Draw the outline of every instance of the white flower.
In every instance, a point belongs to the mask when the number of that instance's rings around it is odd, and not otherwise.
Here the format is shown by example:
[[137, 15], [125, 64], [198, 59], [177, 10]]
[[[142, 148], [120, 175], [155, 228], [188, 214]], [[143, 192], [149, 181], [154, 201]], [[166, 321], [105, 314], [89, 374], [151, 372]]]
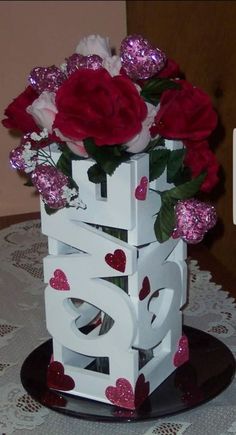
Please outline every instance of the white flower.
[[62, 198], [65, 198], [69, 206], [74, 207], [78, 209], [79, 208], [86, 209], [87, 207], [79, 197], [77, 189], [73, 188], [72, 189], [67, 186], [63, 186], [62, 191], [63, 191], [62, 196]]
[[90, 36], [82, 38], [76, 48], [75, 52], [82, 55], [86, 56], [95, 54], [101, 56], [99, 57], [104, 58], [108, 56], [111, 56], [111, 50], [109, 44], [109, 39], [108, 37], [104, 38], [98, 35], [90, 35]]
[[46, 128], [52, 134], [52, 126], [56, 115], [58, 111], [55, 104], [55, 93], [50, 92], [46, 91], [43, 91], [36, 100], [33, 101], [32, 105], [27, 107], [26, 111], [33, 117], [38, 126], [42, 128]]
[[33, 171], [35, 169], [36, 165], [36, 160], [32, 158], [37, 155], [37, 151], [31, 149], [31, 145], [30, 142], [26, 142], [24, 145], [24, 149], [22, 153], [22, 159], [23, 159], [25, 164], [25, 168], [24, 169], [25, 173], [29, 173]]
[[128, 152], [133, 153], [138, 153], [143, 151], [147, 146], [150, 141], [151, 137], [150, 132], [150, 128], [154, 121], [154, 119], [159, 108], [149, 103], [146, 103], [148, 111], [147, 117], [145, 119], [142, 124], [142, 131], [131, 140], [124, 144], [127, 149]]
[[103, 61], [102, 66], [109, 72], [111, 76], [115, 76], [120, 74], [119, 73], [121, 68], [121, 61], [119, 56], [113, 55], [115, 56], [104, 58]]

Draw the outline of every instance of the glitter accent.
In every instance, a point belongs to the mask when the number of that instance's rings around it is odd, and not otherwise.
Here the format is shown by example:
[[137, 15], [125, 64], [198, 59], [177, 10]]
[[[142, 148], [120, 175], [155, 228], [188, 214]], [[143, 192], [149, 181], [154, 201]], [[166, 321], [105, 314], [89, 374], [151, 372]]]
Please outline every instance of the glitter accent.
[[142, 287], [139, 293], [139, 300], [141, 300], [141, 301], [145, 299], [150, 293], [151, 289], [149, 278], [146, 276], [145, 276], [142, 283]]
[[148, 179], [145, 175], [144, 177], [142, 177], [138, 186], [136, 187], [135, 192], [135, 197], [137, 200], [141, 200], [144, 201], [146, 199], [148, 187]]
[[122, 66], [124, 70], [129, 77], [134, 80], [143, 79], [147, 79], [153, 76], [163, 69], [165, 65], [167, 59], [165, 53], [158, 49], [153, 47], [148, 40], [144, 39], [141, 35], [134, 35], [126, 37], [122, 42], [120, 50], [120, 54]]
[[67, 278], [65, 274], [62, 270], [58, 269], [57, 268], [54, 272], [53, 277], [50, 279], [49, 283], [52, 288], [56, 290], [64, 291], [68, 291], [70, 290], [70, 286], [68, 282]]
[[37, 153], [35, 150], [31, 150], [31, 145], [28, 141], [23, 145], [21, 145], [14, 149], [10, 152], [10, 161], [12, 168], [28, 173], [33, 172], [36, 166], [36, 157]]
[[128, 380], [124, 378], [118, 378], [116, 382], [116, 386], [115, 387], [111, 386], [107, 387], [105, 391], [105, 394], [109, 401], [114, 404], [118, 406], [130, 409], [134, 409], [134, 392], [132, 386]]
[[180, 339], [178, 343], [178, 347], [177, 351], [174, 356], [173, 362], [175, 367], [179, 367], [180, 366], [189, 360], [189, 350], [188, 339], [184, 334]]
[[124, 251], [120, 249], [116, 249], [114, 252], [114, 254], [110, 253], [106, 254], [105, 259], [106, 263], [111, 267], [121, 272], [123, 272], [125, 271], [126, 263], [126, 256]]
[[49, 388], [57, 389], [61, 390], [66, 391], [72, 390], [75, 386], [74, 380], [69, 376], [64, 374], [64, 365], [57, 361], [53, 361], [49, 366], [48, 368], [47, 375], [47, 384]]
[[96, 70], [102, 68], [103, 59], [100, 56], [96, 55], [84, 56], [80, 54], [75, 53], [67, 59], [67, 74], [69, 75], [73, 73], [79, 69], [83, 68]]
[[176, 222], [176, 226], [172, 235], [175, 238], [180, 237], [188, 243], [195, 244], [200, 242], [203, 238], [206, 232], [210, 229], [216, 224], [217, 218], [216, 211], [214, 206], [207, 204], [195, 199], [188, 199], [186, 200], [178, 201], [178, 202], [175, 208]]
[[59, 209], [65, 207], [67, 203], [66, 199], [62, 197], [63, 191], [63, 187], [68, 184], [69, 181], [67, 176], [55, 168], [51, 166], [47, 165], [38, 166], [32, 174], [31, 179], [34, 185], [42, 196], [43, 201], [51, 208], [55, 209]]
[[44, 91], [55, 92], [57, 91], [66, 78], [66, 76], [59, 68], [54, 65], [53, 65], [49, 67], [37, 67], [33, 69], [29, 75], [29, 81], [31, 86], [40, 94]]

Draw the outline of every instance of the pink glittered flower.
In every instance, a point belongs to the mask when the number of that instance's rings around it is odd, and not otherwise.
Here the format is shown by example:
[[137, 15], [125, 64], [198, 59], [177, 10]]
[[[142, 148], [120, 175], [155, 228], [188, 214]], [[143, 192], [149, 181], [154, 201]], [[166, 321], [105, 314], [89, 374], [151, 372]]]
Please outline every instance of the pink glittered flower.
[[196, 199], [188, 199], [186, 200], [182, 200], [177, 203], [175, 207], [176, 223], [175, 229], [172, 235], [175, 239], [179, 237], [188, 243], [193, 244], [199, 243], [203, 238], [206, 232], [210, 229], [216, 224], [217, 218], [215, 208], [211, 205], [202, 202]]

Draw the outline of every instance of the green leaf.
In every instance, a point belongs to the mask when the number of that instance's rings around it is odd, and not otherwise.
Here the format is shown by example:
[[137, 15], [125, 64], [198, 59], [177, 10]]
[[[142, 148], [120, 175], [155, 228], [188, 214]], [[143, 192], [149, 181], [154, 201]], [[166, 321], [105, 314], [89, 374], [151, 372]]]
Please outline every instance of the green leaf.
[[149, 153], [154, 149], [158, 147], [165, 147], [165, 139], [163, 137], [159, 136], [158, 138], [150, 141], [147, 146], [143, 151], [145, 154], [145, 152]]
[[167, 165], [168, 160], [170, 152], [171, 151], [165, 148], [164, 149], [152, 150], [149, 154], [149, 180], [152, 181], [160, 176], [164, 171]]
[[95, 164], [89, 168], [87, 172], [89, 180], [94, 183], [97, 184], [97, 183], [101, 183], [105, 181], [106, 181], [106, 174], [102, 168], [97, 164]]
[[172, 80], [165, 78], [158, 78], [156, 79], [151, 79], [147, 81], [146, 82], [143, 87], [141, 92], [141, 96], [145, 99], [144, 100], [154, 105], [158, 105], [161, 95], [165, 90], [172, 89], [180, 89], [181, 87], [179, 84]]
[[84, 139], [84, 145], [87, 152], [97, 163], [103, 170], [107, 175], [112, 175], [117, 167], [122, 163], [130, 159], [130, 155], [119, 145], [97, 147], [92, 138]]
[[154, 229], [157, 240], [161, 243], [162, 243], [169, 239], [173, 231], [175, 223], [175, 218], [174, 205], [172, 201], [171, 200], [167, 201], [167, 200], [163, 202], [160, 209], [157, 215], [154, 225]]
[[177, 200], [187, 199], [192, 197], [199, 191], [202, 184], [205, 178], [206, 174], [207, 173], [202, 173], [197, 177], [185, 183], [171, 189], [162, 193], [162, 199], [164, 200], [168, 198], [174, 200], [179, 201]]
[[174, 180], [177, 174], [183, 167], [183, 163], [184, 157], [186, 150], [183, 148], [181, 149], [174, 150], [170, 152], [167, 164], [167, 182], [171, 183], [175, 181]]
[[48, 215], [51, 215], [55, 214], [58, 210], [59, 209], [54, 209], [50, 208], [47, 204], [44, 203], [45, 210]]
[[72, 160], [84, 160], [84, 157], [79, 156], [75, 154], [65, 145], [59, 147], [62, 152], [62, 153], [56, 165], [58, 169], [66, 175], [70, 177], [71, 177], [72, 173]]

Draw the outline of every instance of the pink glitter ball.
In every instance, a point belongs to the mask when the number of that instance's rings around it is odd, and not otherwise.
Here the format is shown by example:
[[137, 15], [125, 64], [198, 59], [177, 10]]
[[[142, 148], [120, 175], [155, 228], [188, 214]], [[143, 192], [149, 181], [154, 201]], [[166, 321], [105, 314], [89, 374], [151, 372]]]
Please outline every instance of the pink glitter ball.
[[37, 67], [32, 70], [29, 75], [29, 80], [30, 84], [39, 94], [43, 92], [43, 91], [56, 92], [59, 88], [66, 78], [66, 76], [59, 68], [54, 65], [53, 65], [49, 67]]
[[80, 54], [75, 53], [67, 59], [67, 74], [69, 75], [78, 70], [79, 69], [83, 68], [96, 70], [102, 68], [102, 64], [103, 60], [100, 56], [96, 55], [84, 56]]
[[175, 208], [176, 222], [176, 226], [174, 231], [172, 235], [175, 238], [180, 237], [188, 243], [193, 244], [199, 243], [203, 238], [206, 232], [213, 227], [216, 223], [217, 219], [216, 212], [215, 208], [211, 205], [202, 202], [195, 199], [186, 199], [178, 202]]
[[56, 209], [64, 208], [67, 202], [65, 198], [62, 198], [63, 191], [63, 187], [68, 185], [68, 177], [54, 167], [47, 165], [41, 165], [36, 168], [33, 172], [31, 178], [32, 182], [42, 196], [43, 201], [51, 208]]
[[18, 147], [12, 150], [11, 151], [9, 156], [10, 160], [10, 163], [13, 169], [16, 169], [20, 171], [24, 171], [26, 167], [25, 161], [23, 158], [22, 154], [25, 149], [24, 146], [18, 146]]
[[134, 80], [143, 79], [147, 79], [153, 76], [163, 69], [165, 65], [167, 59], [165, 53], [158, 49], [153, 47], [148, 40], [144, 39], [141, 35], [134, 35], [126, 37], [122, 42], [120, 50], [120, 54], [122, 66], [126, 73], [130, 78]]

